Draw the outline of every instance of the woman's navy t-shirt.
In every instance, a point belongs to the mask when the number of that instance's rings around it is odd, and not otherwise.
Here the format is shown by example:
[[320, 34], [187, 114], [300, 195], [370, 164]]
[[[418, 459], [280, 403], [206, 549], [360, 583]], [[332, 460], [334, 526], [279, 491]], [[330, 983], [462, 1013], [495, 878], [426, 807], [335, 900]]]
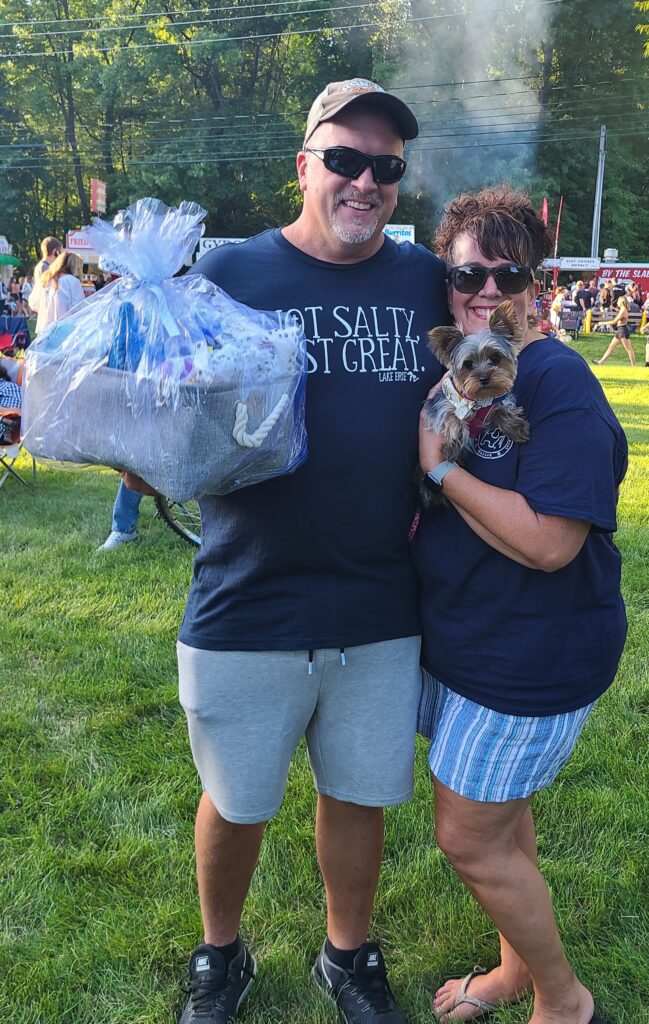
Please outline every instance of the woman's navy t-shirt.
[[239, 301], [257, 309], [279, 310], [301, 317], [308, 342], [306, 417], [309, 453], [306, 462], [295, 472], [225, 496], [201, 498], [202, 536], [180, 638], [188, 646], [217, 650], [281, 650], [352, 646], [419, 634], [420, 627], [416, 576], [409, 555], [407, 536], [417, 500], [412, 475], [417, 462], [418, 415], [428, 390], [443, 371], [428, 349], [426, 333], [433, 325], [448, 322], [443, 263], [423, 247], [386, 240], [373, 258], [352, 264], [324, 263], [298, 250], [276, 230], [207, 254], [195, 267]]
[[611, 537], [616, 528], [617, 492], [627, 467], [627, 440], [596, 379], [580, 356], [552, 337], [531, 343], [520, 354], [515, 393], [530, 423], [530, 442], [517, 446], [495, 430], [481, 433], [464, 468], [481, 481], [522, 494], [537, 513], [589, 522], [593, 525], [580, 552], [570, 564], [553, 573], [528, 569], [493, 549], [471, 530], [452, 506], [446, 505], [424, 513], [413, 549], [422, 589], [423, 663], [444, 685], [470, 700], [503, 713], [529, 716], [557, 714], [583, 707], [599, 696], [614, 678], [626, 634], [626, 617], [620, 590], [620, 555]]

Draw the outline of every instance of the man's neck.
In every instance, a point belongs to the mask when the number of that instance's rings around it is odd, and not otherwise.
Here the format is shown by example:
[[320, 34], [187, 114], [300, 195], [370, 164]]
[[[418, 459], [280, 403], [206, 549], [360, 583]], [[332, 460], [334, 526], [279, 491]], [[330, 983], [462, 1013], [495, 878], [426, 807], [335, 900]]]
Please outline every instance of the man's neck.
[[354, 264], [368, 259], [377, 253], [384, 243], [385, 237], [382, 231], [367, 242], [355, 244], [345, 243], [335, 237], [324, 237], [308, 229], [301, 216], [297, 220], [281, 229], [283, 237], [294, 246], [304, 253], [322, 261], [338, 264]]

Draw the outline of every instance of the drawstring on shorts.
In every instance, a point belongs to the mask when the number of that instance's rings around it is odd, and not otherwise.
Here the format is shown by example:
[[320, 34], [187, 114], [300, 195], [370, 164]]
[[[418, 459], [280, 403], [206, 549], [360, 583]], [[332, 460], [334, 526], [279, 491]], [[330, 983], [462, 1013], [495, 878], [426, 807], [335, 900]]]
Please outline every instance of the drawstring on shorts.
[[[314, 649], [310, 649], [308, 652], [308, 666], [307, 670], [309, 675], [313, 675], [314, 665]], [[341, 647], [339, 650], [341, 666], [346, 667], [346, 659], [345, 648]]]

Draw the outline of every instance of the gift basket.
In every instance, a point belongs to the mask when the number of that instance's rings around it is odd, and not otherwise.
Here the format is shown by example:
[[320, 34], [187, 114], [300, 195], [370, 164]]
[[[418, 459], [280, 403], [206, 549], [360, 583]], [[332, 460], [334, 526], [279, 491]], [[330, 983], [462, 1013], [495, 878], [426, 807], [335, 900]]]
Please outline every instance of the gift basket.
[[170, 209], [158, 200], [146, 198], [118, 214], [111, 223], [97, 219], [86, 231], [99, 255], [101, 269], [121, 276], [40, 334], [26, 353], [23, 427], [25, 448], [36, 457], [104, 465], [135, 473], [160, 492], [179, 502], [205, 494], [223, 494], [293, 470], [307, 458], [304, 419], [306, 344], [301, 328], [294, 321], [282, 322], [276, 314], [259, 312], [240, 304], [199, 274], [171, 277], [183, 266], [203, 231], [204, 210], [190, 202]]

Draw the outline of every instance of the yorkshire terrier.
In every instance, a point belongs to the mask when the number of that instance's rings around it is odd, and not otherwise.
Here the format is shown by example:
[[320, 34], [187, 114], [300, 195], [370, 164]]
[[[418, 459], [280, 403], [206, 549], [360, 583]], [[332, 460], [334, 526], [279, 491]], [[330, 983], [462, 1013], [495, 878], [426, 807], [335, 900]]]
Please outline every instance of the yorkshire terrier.
[[[473, 450], [471, 440], [484, 430], [497, 428], [515, 443], [525, 443], [529, 438], [529, 426], [523, 412], [511, 394], [517, 371], [518, 349], [523, 339], [523, 331], [518, 321], [511, 301], [504, 301], [491, 314], [488, 327], [466, 337], [457, 327], [445, 326], [432, 329], [428, 335], [429, 345], [434, 355], [450, 371], [437, 393], [423, 404], [427, 428], [443, 436], [443, 459], [462, 463]], [[444, 501], [442, 495], [436, 496], [422, 484], [424, 473], [419, 469], [417, 474], [421, 499], [425, 508]]]

